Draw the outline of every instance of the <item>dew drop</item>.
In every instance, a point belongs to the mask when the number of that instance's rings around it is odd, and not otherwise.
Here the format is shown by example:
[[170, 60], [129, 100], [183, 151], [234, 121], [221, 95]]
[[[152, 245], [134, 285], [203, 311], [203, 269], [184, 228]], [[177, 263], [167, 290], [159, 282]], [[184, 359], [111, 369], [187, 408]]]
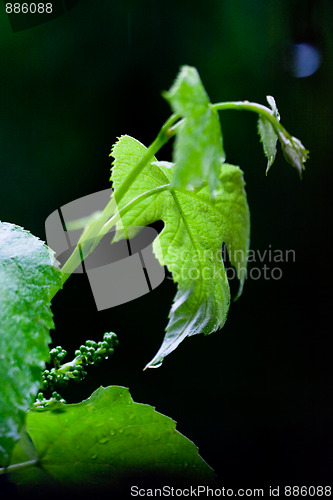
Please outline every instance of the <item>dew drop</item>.
[[94, 452], [91, 456], [92, 459], [96, 459], [97, 458], [97, 454], [95, 453]]
[[105, 444], [109, 442], [109, 438], [103, 438], [99, 440], [100, 445], [101, 444]]
[[111, 432], [110, 430], [110, 435], [113, 436], [115, 435], [115, 431], [113, 429]]

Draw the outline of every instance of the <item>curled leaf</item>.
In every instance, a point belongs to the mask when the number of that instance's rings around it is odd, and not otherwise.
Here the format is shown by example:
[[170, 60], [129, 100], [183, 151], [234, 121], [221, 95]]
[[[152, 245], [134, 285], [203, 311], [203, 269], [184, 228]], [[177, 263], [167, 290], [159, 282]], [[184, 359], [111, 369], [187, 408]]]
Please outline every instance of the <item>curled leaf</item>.
[[273, 164], [275, 159], [277, 150], [276, 145], [278, 137], [274, 129], [269, 121], [264, 116], [260, 116], [258, 120], [258, 130], [263, 147], [264, 153], [267, 159], [267, 163], [266, 174]]
[[279, 122], [280, 120], [280, 116], [277, 107], [276, 102], [273, 96], [268, 95], [267, 97], [266, 95], [266, 99], [272, 110], [274, 115]]
[[282, 148], [284, 156], [287, 162], [293, 166], [298, 170], [300, 177], [302, 176], [302, 171], [305, 169], [304, 164], [309, 157], [309, 152], [304, 146], [298, 138], [290, 136], [290, 140], [283, 132], [279, 132], [279, 138]]
[[[278, 137], [277, 134], [272, 125], [266, 117], [262, 115], [259, 115], [258, 124], [258, 131], [263, 147], [264, 153], [268, 161], [267, 166], [266, 175], [273, 164], [275, 160], [277, 150], [276, 146]], [[271, 108], [273, 116], [279, 121], [280, 120], [280, 116], [278, 112], [275, 100], [273, 96], [266, 96], [267, 101]]]

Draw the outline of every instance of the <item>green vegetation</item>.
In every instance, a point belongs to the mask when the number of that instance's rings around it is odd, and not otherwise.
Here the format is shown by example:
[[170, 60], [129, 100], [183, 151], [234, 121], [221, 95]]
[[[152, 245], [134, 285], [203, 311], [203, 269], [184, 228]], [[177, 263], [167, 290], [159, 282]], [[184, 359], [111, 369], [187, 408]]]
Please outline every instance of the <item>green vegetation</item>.
[[[222, 256], [222, 243], [226, 245], [239, 280], [239, 296], [243, 289], [250, 232], [249, 214], [242, 171], [238, 167], [226, 163], [218, 112], [226, 109], [249, 110], [258, 114], [258, 129], [268, 163], [267, 170], [272, 166], [276, 155], [276, 145], [279, 140], [286, 158], [301, 174], [308, 154], [301, 142], [289, 134], [281, 124], [274, 98], [267, 97], [270, 108], [246, 101], [211, 104], [195, 68], [184, 66], [173, 85], [164, 95], [173, 111], [148, 149], [133, 137], [122, 136], [112, 148], [113, 165], [111, 175], [113, 194], [104, 211], [84, 221], [82, 234], [77, 246], [61, 270], [50, 249], [45, 244], [22, 228], [6, 223], [0, 224], [0, 274], [2, 286], [0, 292], [0, 378], [2, 382], [0, 392], [0, 474], [9, 473], [14, 481], [25, 486], [80, 488], [117, 487], [129, 477], [167, 477], [171, 480], [210, 481], [213, 477], [212, 470], [198, 454], [197, 448], [176, 430], [173, 420], [158, 413], [151, 407], [133, 402], [126, 388], [115, 386], [97, 389], [89, 399], [77, 404], [66, 404], [56, 390], [71, 379], [82, 380], [86, 375], [86, 366], [98, 363], [112, 354], [117, 343], [114, 333], [106, 333], [101, 342], [88, 341], [76, 351], [73, 361], [61, 364], [67, 353], [60, 346], [49, 351], [50, 338], [49, 331], [54, 327], [50, 308], [51, 300], [84, 258], [88, 256], [112, 227], [116, 228], [115, 241], [136, 235], [132, 227], [143, 227], [158, 220], [164, 221], [164, 228], [153, 244], [154, 255], [171, 273], [177, 288], [162, 346], [147, 367], [157, 367], [186, 337], [201, 333], [209, 334], [220, 329], [226, 321], [230, 300], [230, 291]], [[155, 156], [164, 144], [175, 136], [172, 162], [158, 161]], [[46, 362], [54, 365], [46, 369]]]

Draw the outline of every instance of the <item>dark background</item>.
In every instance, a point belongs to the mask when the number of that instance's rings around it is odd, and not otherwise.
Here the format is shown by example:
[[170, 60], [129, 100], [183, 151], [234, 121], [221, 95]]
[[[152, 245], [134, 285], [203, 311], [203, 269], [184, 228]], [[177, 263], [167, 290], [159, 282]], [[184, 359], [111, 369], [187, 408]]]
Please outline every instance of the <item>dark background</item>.
[[[284, 263], [282, 280], [247, 280], [242, 298], [231, 305], [228, 321], [220, 333], [188, 339], [155, 370], [142, 370], [160, 346], [175, 287], [169, 279], [150, 294], [125, 305], [98, 313], [86, 278], [75, 274], [53, 303], [56, 327], [53, 333], [54, 344], [73, 350], [87, 338], [100, 339], [104, 331], [115, 330], [120, 343], [112, 359], [89, 371], [87, 381], [63, 394], [70, 403], [87, 397], [100, 385], [118, 384], [129, 387], [134, 401], [148, 403], [177, 421], [177, 429], [196, 443], [203, 458], [217, 471], [221, 485], [242, 488], [284, 485], [326, 485], [332, 483], [332, 365], [330, 309], [331, 267], [332, 114], [333, 36], [333, 4], [329, 1], [267, 0], [145, 1], [81, 0], [69, 12], [44, 24], [13, 32], [2, 4], [0, 13], [0, 220], [19, 224], [45, 240], [44, 220], [51, 212], [74, 199], [109, 187], [110, 149], [117, 136], [129, 133], [148, 146], [171, 111], [160, 92], [169, 88], [181, 64], [196, 65], [212, 102], [245, 99], [265, 103], [266, 94], [275, 96], [284, 126], [304, 143], [311, 155], [302, 182], [280, 153], [268, 177], [256, 129], [256, 117], [251, 113], [226, 111], [221, 116], [227, 160], [244, 169], [252, 221], [251, 248], [262, 252], [266, 249], [295, 250], [295, 262]], [[302, 41], [314, 45], [321, 52], [322, 62], [317, 72], [307, 78], [296, 78], [292, 46]], [[166, 147], [157, 158], [170, 160], [170, 147]]]

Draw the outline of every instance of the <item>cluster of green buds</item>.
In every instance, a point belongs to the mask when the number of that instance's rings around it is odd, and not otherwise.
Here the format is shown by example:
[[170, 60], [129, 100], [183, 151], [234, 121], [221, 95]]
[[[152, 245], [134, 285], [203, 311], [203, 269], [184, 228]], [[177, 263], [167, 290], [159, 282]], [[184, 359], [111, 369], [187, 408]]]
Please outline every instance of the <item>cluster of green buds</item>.
[[48, 390], [52, 391], [56, 387], [60, 385], [65, 386], [71, 380], [80, 381], [84, 379], [87, 374], [85, 368], [89, 365], [98, 365], [103, 359], [107, 359], [114, 351], [114, 347], [119, 344], [116, 335], [113, 331], [104, 334], [102, 341], [98, 342], [87, 340], [84, 345], [81, 345], [79, 349], [75, 351], [75, 358], [70, 362], [62, 364], [62, 361], [68, 353], [62, 347], [58, 346], [54, 348], [50, 351], [51, 361], [54, 367], [49, 370], [44, 370], [43, 375], [43, 380], [41, 388], [42, 391]]
[[108, 359], [108, 357], [114, 353], [114, 348], [118, 343], [117, 339], [116, 334], [110, 332], [103, 335], [103, 341], [98, 342], [88, 340], [77, 350], [75, 352], [76, 359], [80, 360], [80, 363], [84, 365], [94, 364], [97, 365], [104, 359]]

